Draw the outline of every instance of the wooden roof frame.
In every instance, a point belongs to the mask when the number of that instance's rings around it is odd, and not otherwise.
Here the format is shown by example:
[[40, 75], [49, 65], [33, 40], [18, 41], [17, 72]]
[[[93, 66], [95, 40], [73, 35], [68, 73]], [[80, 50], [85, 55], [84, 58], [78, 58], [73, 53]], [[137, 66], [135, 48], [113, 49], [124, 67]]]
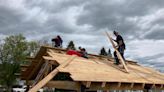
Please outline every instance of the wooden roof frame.
[[[164, 89], [164, 77], [163, 79], [164, 74], [159, 73], [153, 70], [154, 69], [145, 68], [135, 63], [133, 63], [133, 61], [128, 61], [132, 63], [129, 63], [128, 65], [129, 73], [126, 73], [121, 70], [118, 66], [112, 64], [112, 63], [99, 61], [99, 58], [101, 61], [101, 58], [107, 60], [109, 59], [110, 61], [114, 59], [112, 58], [103, 57], [99, 56], [90, 54], [91, 56], [91, 57], [92, 59], [96, 59], [96, 63], [94, 60], [92, 62], [88, 62], [88, 60], [78, 57], [74, 56], [64, 55], [62, 58], [62, 60], [67, 60], [65, 61], [61, 61], [64, 63], [59, 62], [57, 62], [61, 60], [61, 58], [56, 59], [58, 58], [55, 57], [59, 57], [63, 55], [62, 53], [57, 53], [61, 51], [65, 52], [66, 51], [62, 49], [49, 47], [43, 46], [35, 57], [33, 58], [30, 66], [21, 66], [24, 68], [28, 68], [22, 72], [22, 79], [29, 81], [26, 83], [31, 84], [35, 81], [30, 81], [34, 74], [38, 73], [37, 71], [41, 69], [41, 65], [44, 63], [48, 62], [50, 65], [54, 65], [59, 66], [53, 70], [49, 73], [45, 73], [46, 76], [42, 79], [38, 81], [36, 85], [34, 85], [32, 89], [28, 92], [34, 92], [38, 90], [40, 88], [45, 86], [59, 88], [63, 89], [76, 90], [79, 92], [82, 92], [81, 88], [87, 88], [84, 90], [110, 90], [115, 89], [122, 90], [120, 89], [138, 90], [142, 90], [146, 87], [152, 88], [163, 89]], [[142, 68], [140, 69], [144, 69], [148, 72], [156, 74], [154, 75], [150, 75], [149, 73], [150, 76], [160, 78], [158, 79], [163, 81], [161, 83], [155, 82], [149, 82], [146, 83], [142, 82], [136, 82], [112, 81], [94, 81], [79, 81], [75, 80], [71, 81], [66, 81], [50, 80], [59, 72], [61, 72], [66, 69], [69, 69], [70, 65], [71, 65], [77, 61], [77, 60], [81, 60], [82, 63], [83, 61], [87, 64], [87, 63], [90, 65], [97, 65], [95, 64], [101, 65], [105, 65], [109, 63], [109, 65], [108, 66], [127, 75], [131, 74], [132, 73], [141, 77], [142, 77], [143, 80], [146, 80], [144, 75], [142, 74], [138, 74], [138, 72], [142, 71], [137, 68], [138, 67]], [[70, 84], [73, 86], [71, 87], [66, 84]], [[148, 79], [147, 81], [152, 81]], [[73, 88], [71, 88], [75, 86], [77, 87]], [[80, 62], [76, 62], [78, 63], [81, 64]], [[96, 57], [94, 58], [92, 58], [92, 57]], [[84, 87], [81, 86], [84, 85]], [[75, 62], [74, 60], [75, 57]], [[136, 72], [131, 72], [134, 71]], [[33, 66], [33, 70], [32, 68]]]

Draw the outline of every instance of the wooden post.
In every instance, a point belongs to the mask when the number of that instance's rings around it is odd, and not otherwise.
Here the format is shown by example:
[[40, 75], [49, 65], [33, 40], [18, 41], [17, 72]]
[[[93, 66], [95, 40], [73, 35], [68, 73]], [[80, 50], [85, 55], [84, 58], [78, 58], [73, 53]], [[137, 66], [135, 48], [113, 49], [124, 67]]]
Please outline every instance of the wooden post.
[[73, 61], [73, 59], [77, 56], [72, 56], [62, 64], [60, 65], [55, 69], [51, 72], [44, 78], [39, 82], [32, 88], [27, 92], [36, 92], [41, 88], [47, 83], [58, 73], [60, 68], [62, 68], [66, 66], [72, 61]]
[[86, 84], [86, 88], [89, 88], [91, 84], [91, 81], [88, 81]]
[[163, 87], [162, 83], [160, 88], [162, 89]]
[[48, 63], [49, 64], [47, 60], [42, 66], [36, 78], [35, 79], [34, 84], [33, 82], [32, 87], [37, 84], [39, 80], [43, 77], [45, 72], [48, 67]]
[[112, 39], [108, 33], [107, 31], [106, 34], [107, 35], [109, 40], [112, 44], [112, 45], [116, 52], [118, 57], [123, 65], [126, 71], [129, 72], [129, 71], [126, 65], [125, 66], [125, 62], [121, 55], [117, 49], [113, 41], [112, 40]]
[[121, 82], [118, 82], [118, 86], [116, 87], [120, 88], [121, 86]]
[[106, 82], [103, 82], [101, 87], [104, 88], [106, 86]]
[[130, 88], [132, 89], [134, 87], [134, 83], [131, 83]]
[[143, 83], [142, 86], [142, 88], [145, 88], [145, 83]]

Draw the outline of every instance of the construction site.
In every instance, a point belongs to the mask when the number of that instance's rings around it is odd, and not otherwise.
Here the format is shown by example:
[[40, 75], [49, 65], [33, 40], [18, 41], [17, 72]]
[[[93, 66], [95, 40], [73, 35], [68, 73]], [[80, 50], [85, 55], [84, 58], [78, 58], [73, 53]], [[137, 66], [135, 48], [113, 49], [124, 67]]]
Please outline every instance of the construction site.
[[27, 65], [22, 66], [21, 79], [26, 81], [26, 84], [31, 86], [30, 87], [28, 92], [36, 92], [41, 88], [45, 87], [58, 89], [65, 90], [61, 92], [98, 92], [98, 90], [102, 92], [110, 92], [113, 90], [130, 90], [132, 91], [139, 90], [142, 92], [149, 92], [149, 90], [155, 90], [155, 92], [162, 92], [163, 89], [164, 91], [164, 74], [159, 72], [154, 69], [140, 65], [136, 62], [131, 60], [124, 60], [121, 56], [119, 52], [115, 47], [115, 45], [107, 32], [107, 34], [108, 38], [116, 52], [121, 64], [117, 65], [113, 64], [114, 62], [114, 58], [105, 56], [92, 54], [88, 54], [88, 58], [78, 57], [80, 56], [74, 55], [68, 55], [66, 49], [52, 47], [46, 46], [42, 46], [39, 51], [35, 57], [28, 58], [28, 59], [31, 63], [27, 67]]

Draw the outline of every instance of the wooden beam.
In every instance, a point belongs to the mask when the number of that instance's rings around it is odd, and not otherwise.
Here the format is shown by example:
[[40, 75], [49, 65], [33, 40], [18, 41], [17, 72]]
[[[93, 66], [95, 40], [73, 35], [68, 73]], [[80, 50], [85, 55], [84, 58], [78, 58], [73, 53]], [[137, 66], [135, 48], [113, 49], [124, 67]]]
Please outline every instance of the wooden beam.
[[106, 86], [106, 82], [102, 82], [102, 86], [100, 87], [104, 88]]
[[[139, 84], [135, 83], [134, 84], [133, 88], [129, 88], [131, 87], [129, 86], [133, 84], [128, 84], [128, 85], [125, 83], [121, 83], [121, 87], [118, 88], [118, 83], [106, 83], [106, 86], [102, 88], [102, 82], [96, 83], [98, 82], [92, 82], [89, 89], [88, 87], [87, 90], [93, 90], [91, 91], [100, 89], [103, 90], [143, 90], [142, 85], [143, 84]], [[56, 88], [70, 90], [80, 90], [80, 85], [82, 85], [78, 82], [74, 81], [56, 81], [52, 80], [54, 81], [50, 81], [44, 86], [51, 88]], [[32, 84], [33, 82], [34, 81], [29, 81], [29, 84]], [[86, 81], [85, 84], [86, 86]]]
[[44, 73], [44, 77], [46, 77], [48, 74], [49, 73], [51, 64], [49, 62], [48, 65]]
[[[99, 89], [104, 90], [142, 90], [143, 88], [142, 89], [142, 84], [138, 83], [140, 84], [135, 83], [133, 87], [134, 88], [130, 88], [131, 84], [129, 83], [121, 83], [121, 86], [120, 83], [109, 83], [111, 82], [106, 83], [106, 86], [104, 87], [102, 87], [102, 82], [97, 83], [99, 82], [92, 82], [92, 83], [89, 89], [86, 90], [88, 91], [99, 90], [97, 89], [101, 90]], [[120, 88], [119, 86], [120, 84]]]
[[134, 83], [131, 83], [130, 88], [132, 89], [134, 87]]
[[48, 67], [49, 62], [47, 60], [42, 66], [40, 70], [35, 79], [34, 84], [33, 82], [32, 87], [38, 83], [39, 80], [40, 82], [40, 80], [44, 75], [45, 72]]
[[143, 90], [145, 86], [145, 83], [143, 83], [142, 86]]
[[50, 64], [55, 65], [59, 65], [59, 63], [57, 63], [57, 61], [52, 57], [46, 56], [42, 56], [44, 60], [50, 61], [49, 62]]
[[86, 84], [86, 88], [89, 88], [91, 84], [91, 81], [88, 81]]
[[27, 78], [29, 80], [37, 70], [43, 62], [43, 61], [42, 57], [41, 59], [36, 62], [38, 62], [35, 67], [35, 68], [32, 69], [32, 71], [30, 71], [30, 73]]
[[116, 87], [120, 88], [121, 86], [121, 82], [118, 82], [118, 86]]
[[161, 84], [160, 88], [162, 89], [163, 88], [163, 84]]
[[151, 88], [155, 88], [156, 86], [154, 83]]
[[51, 72], [44, 78], [39, 82], [32, 88], [27, 92], [36, 92], [37, 91], [45, 85], [58, 73], [60, 68], [64, 68], [66, 66], [72, 61], [73, 61], [73, 59], [77, 56], [71, 56], [70, 58], [66, 60], [63, 64], [60, 65], [55, 69]]
[[[51, 88], [63, 89], [68, 90], [78, 90], [80, 87], [80, 83], [79, 82], [69, 81], [50, 81], [44, 86]], [[34, 84], [32, 83], [35, 81], [29, 81], [29, 84], [28, 85]]]
[[55, 61], [57, 60], [52, 57], [48, 56], [43, 56], [42, 55], [43, 59], [48, 60]]
[[112, 39], [108, 33], [107, 31], [106, 34], [107, 35], [109, 40], [112, 44], [112, 45], [116, 52], [118, 57], [123, 65], [125, 69], [127, 72], [128, 74], [129, 71], [126, 65], [125, 66], [125, 62], [120, 53], [117, 49], [113, 41], [112, 40]]

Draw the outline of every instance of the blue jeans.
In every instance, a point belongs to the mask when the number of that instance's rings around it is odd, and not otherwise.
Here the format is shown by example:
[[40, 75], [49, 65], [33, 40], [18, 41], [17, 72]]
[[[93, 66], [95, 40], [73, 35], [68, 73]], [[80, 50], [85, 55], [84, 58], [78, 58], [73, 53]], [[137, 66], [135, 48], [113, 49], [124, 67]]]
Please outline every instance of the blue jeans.
[[[124, 47], [119, 47], [117, 50], [119, 51], [123, 59], [125, 60], [124, 55], [124, 49], [125, 51]], [[114, 51], [114, 55], [115, 61], [116, 64], [120, 64], [119, 59], [118, 59], [116, 51]]]

